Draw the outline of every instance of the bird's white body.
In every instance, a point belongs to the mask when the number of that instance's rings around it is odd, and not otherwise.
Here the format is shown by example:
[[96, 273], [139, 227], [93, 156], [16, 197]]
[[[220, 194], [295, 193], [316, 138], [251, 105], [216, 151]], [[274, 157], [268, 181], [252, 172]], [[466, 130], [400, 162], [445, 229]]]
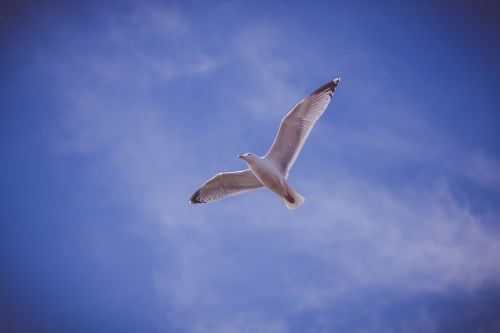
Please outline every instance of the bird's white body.
[[275, 162], [266, 157], [262, 157], [252, 154], [239, 156], [246, 162], [250, 169], [259, 181], [265, 186], [281, 197], [282, 197], [287, 207], [291, 209], [299, 207], [305, 201], [303, 197], [290, 187], [284, 174], [279, 169]]
[[266, 155], [262, 157], [249, 153], [239, 155], [248, 165], [250, 169], [233, 172], [219, 173], [203, 184], [192, 196], [190, 200], [191, 203], [202, 203], [220, 200], [225, 197], [259, 189], [263, 187], [267, 187], [281, 197], [289, 209], [294, 209], [303, 204], [304, 198], [292, 188], [287, 183], [288, 174], [312, 129], [316, 122], [326, 109], [340, 80], [336, 79], [322, 86], [298, 103], [283, 119], [274, 142]]
[[281, 196], [285, 196], [286, 194], [287, 182], [284, 175], [280, 172], [275, 164], [271, 161], [265, 157], [261, 157], [251, 154], [253, 155], [241, 155], [241, 158], [246, 162], [250, 169], [262, 184], [270, 189], [277, 194]]

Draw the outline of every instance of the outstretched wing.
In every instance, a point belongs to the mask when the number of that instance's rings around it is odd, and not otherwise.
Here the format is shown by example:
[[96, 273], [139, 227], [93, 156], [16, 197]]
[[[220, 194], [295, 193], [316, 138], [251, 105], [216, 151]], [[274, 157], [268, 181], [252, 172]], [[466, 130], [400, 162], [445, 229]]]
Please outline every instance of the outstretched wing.
[[286, 176], [293, 165], [315, 123], [323, 113], [330, 102], [336, 87], [340, 81], [339, 78], [325, 84], [297, 104], [283, 119], [274, 142], [266, 156], [276, 164], [281, 172]]
[[219, 173], [203, 184], [192, 196], [189, 201], [190, 203], [194, 204], [203, 203], [220, 200], [225, 197], [239, 194], [250, 191], [259, 189], [263, 186], [250, 169], [233, 172]]

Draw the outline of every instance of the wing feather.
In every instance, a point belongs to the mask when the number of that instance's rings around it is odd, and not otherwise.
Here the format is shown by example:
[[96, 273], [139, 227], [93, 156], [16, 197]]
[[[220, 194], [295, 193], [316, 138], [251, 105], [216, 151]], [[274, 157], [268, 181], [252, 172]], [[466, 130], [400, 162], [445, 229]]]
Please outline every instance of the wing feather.
[[283, 119], [280, 125], [275, 141], [266, 155], [266, 157], [273, 161], [284, 175], [287, 176], [311, 131], [316, 122], [326, 109], [340, 80], [336, 79], [322, 86], [298, 103]]
[[203, 203], [220, 200], [225, 197], [239, 194], [259, 189], [263, 186], [250, 169], [240, 171], [220, 173], [216, 175], [203, 184], [192, 196], [189, 201], [190, 203], [194, 204]]

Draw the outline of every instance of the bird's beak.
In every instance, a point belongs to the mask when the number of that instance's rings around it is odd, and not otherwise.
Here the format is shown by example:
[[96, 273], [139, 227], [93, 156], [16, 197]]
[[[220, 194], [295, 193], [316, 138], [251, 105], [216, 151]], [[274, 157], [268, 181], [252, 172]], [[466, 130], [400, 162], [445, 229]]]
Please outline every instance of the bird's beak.
[[340, 77], [335, 79], [333, 81], [337, 86], [340, 82]]
[[237, 156], [239, 157], [238, 158], [242, 159], [243, 157], [243, 155], [241, 154]]

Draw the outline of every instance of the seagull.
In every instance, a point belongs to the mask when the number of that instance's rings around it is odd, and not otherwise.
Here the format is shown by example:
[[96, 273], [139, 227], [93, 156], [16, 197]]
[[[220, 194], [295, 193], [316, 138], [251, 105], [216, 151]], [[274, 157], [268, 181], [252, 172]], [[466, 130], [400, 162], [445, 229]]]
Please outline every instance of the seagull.
[[227, 197], [267, 187], [281, 197], [288, 209], [295, 209], [302, 205], [305, 201], [304, 197], [294, 190], [287, 182], [289, 172], [298, 156], [315, 123], [325, 111], [332, 98], [334, 92], [341, 79], [337, 78], [323, 85], [297, 104], [282, 120], [276, 137], [273, 144], [265, 156], [261, 157], [252, 153], [238, 155], [250, 168], [239, 171], [219, 173], [204, 183], [192, 196], [189, 201], [192, 204], [204, 203], [217, 201]]

